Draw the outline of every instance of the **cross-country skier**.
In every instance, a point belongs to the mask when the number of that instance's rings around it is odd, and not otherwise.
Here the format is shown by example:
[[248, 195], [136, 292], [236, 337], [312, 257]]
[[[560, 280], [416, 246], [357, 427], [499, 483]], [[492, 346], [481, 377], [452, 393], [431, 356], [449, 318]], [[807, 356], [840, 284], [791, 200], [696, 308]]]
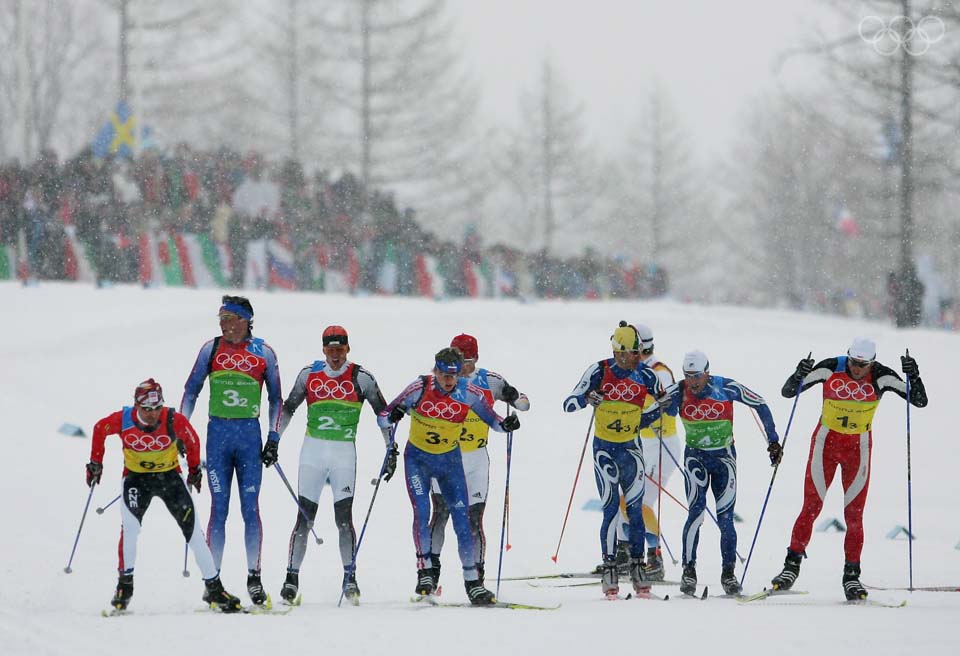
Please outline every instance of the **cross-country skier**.
[[[811, 538], [813, 525], [822, 508], [825, 497], [839, 466], [844, 495], [844, 516], [847, 526], [844, 542], [845, 562], [842, 579], [845, 596], [849, 600], [865, 599], [868, 593], [860, 581], [863, 540], [863, 515], [870, 479], [873, 417], [882, 395], [889, 390], [907, 400], [907, 384], [891, 369], [876, 361], [876, 345], [871, 339], [861, 337], [854, 340], [845, 355], [829, 358], [816, 364], [811, 358], [801, 360], [780, 391], [785, 398], [791, 398], [817, 384], [823, 384], [823, 403], [821, 417], [813, 433], [805, 474], [803, 506], [794, 526], [783, 569], [772, 581], [773, 589], [789, 590], [798, 577], [802, 557]], [[901, 367], [909, 383], [909, 403], [916, 407], [925, 407], [928, 401], [915, 358], [901, 355]]]
[[[278, 460], [279, 420], [282, 398], [277, 358], [273, 350], [263, 339], [252, 336], [253, 307], [245, 297], [225, 295], [218, 313], [222, 336], [204, 343], [186, 382], [180, 411], [190, 419], [206, 377], [210, 378], [206, 458], [212, 502], [207, 537], [217, 568], [221, 565], [225, 539], [225, 525], [228, 513], [233, 476], [236, 472], [242, 517], [244, 522], [247, 569], [247, 589], [253, 604], [262, 605], [268, 600], [260, 576], [262, 533], [262, 525], [259, 513], [259, 494], [262, 477], [262, 464], [269, 467]], [[262, 387], [265, 383], [269, 401], [268, 440], [262, 445], [260, 419]]]
[[409, 412], [411, 420], [408, 440], [404, 450], [404, 467], [408, 493], [413, 507], [413, 535], [418, 566], [417, 594], [430, 595], [437, 589], [437, 575], [431, 559], [430, 502], [431, 479], [437, 479], [446, 506], [450, 509], [464, 575], [466, 592], [473, 605], [489, 605], [496, 602], [494, 594], [484, 586], [479, 577], [468, 515], [467, 489], [460, 449], [460, 439], [468, 413], [471, 409], [478, 417], [496, 431], [505, 433], [517, 430], [520, 424], [516, 415], [498, 416], [486, 399], [481, 389], [460, 378], [463, 366], [463, 355], [458, 349], [447, 347], [435, 354], [435, 365], [430, 375], [421, 376], [411, 384], [379, 414], [378, 421], [381, 428], [389, 428]]
[[[486, 540], [483, 528], [483, 517], [489, 486], [489, 470], [490, 460], [487, 448], [489, 428], [473, 411], [469, 411], [460, 436], [460, 448], [466, 481], [469, 503], [468, 514], [474, 546], [476, 563], [480, 582], [484, 583], [484, 569]], [[478, 387], [491, 407], [496, 401], [503, 401], [519, 411], [529, 411], [530, 403], [527, 397], [512, 386], [498, 373], [476, 366], [478, 358], [478, 344], [476, 338], [467, 334], [460, 334], [452, 339], [450, 346], [459, 349], [464, 357], [463, 369], [460, 374], [468, 383]], [[431, 548], [431, 559], [438, 578], [440, 571], [440, 555], [444, 541], [444, 535], [450, 512], [443, 500], [438, 483], [434, 480], [432, 484], [432, 502], [433, 512], [430, 522], [432, 535]]]
[[600, 535], [601, 550], [603, 559], [602, 590], [606, 596], [615, 596], [620, 591], [616, 563], [617, 542], [617, 519], [622, 488], [629, 524], [629, 571], [632, 585], [637, 592], [645, 591], [642, 572], [645, 529], [642, 508], [645, 487], [643, 450], [639, 441], [639, 432], [659, 417], [659, 408], [643, 414], [647, 395], [662, 396], [663, 390], [655, 372], [641, 363], [641, 339], [635, 327], [621, 321], [611, 338], [613, 357], [592, 364], [586, 371], [572, 393], [564, 402], [564, 412], [574, 412], [593, 405], [595, 417], [593, 448], [595, 477], [603, 508]]
[[[375, 413], [382, 412], [386, 404], [374, 376], [361, 366], [346, 359], [350, 351], [348, 333], [341, 325], [327, 326], [322, 335], [324, 360], [318, 360], [301, 370], [283, 406], [279, 432], [283, 434], [301, 402], [307, 402], [307, 425], [299, 462], [299, 502], [308, 519], [298, 510], [290, 542], [286, 578], [281, 591], [281, 597], [291, 603], [296, 599], [299, 587], [299, 573], [305, 554], [310, 527], [317, 514], [319, 498], [325, 484], [329, 483], [333, 497], [334, 518], [339, 534], [339, 550], [344, 571], [342, 589], [347, 598], [356, 603], [360, 595], [354, 571], [350, 571], [356, 546], [356, 532], [353, 524], [352, 507], [356, 486], [356, 438], [363, 401], [367, 401]], [[391, 445], [389, 430], [383, 429], [383, 435], [389, 451], [384, 479], [390, 481], [396, 468], [398, 451], [395, 444]]]
[[[126, 407], [99, 420], [93, 430], [90, 461], [86, 466], [86, 481], [89, 487], [100, 483], [106, 436], [119, 434], [123, 450], [124, 462], [121, 498], [122, 525], [119, 546], [119, 579], [111, 606], [118, 611], [126, 610], [132, 596], [138, 537], [144, 516], [154, 496], [162, 500], [179, 525], [201, 571], [205, 584], [204, 599], [226, 613], [240, 610], [240, 600], [225, 591], [219, 577], [219, 573], [200, 527], [188, 486], [200, 493], [202, 481], [199, 453], [199, 438], [186, 417], [164, 405], [162, 387], [152, 378], [139, 384], [135, 390], [133, 407]], [[183, 446], [189, 471], [185, 486], [178, 457], [178, 442]]]
[[694, 349], [683, 357], [683, 379], [666, 391], [671, 400], [661, 404], [676, 411], [684, 426], [686, 445], [684, 455], [685, 482], [689, 512], [683, 531], [683, 570], [680, 589], [684, 594], [693, 594], [697, 583], [696, 560], [700, 528], [704, 518], [708, 489], [712, 490], [721, 537], [720, 542], [722, 571], [721, 583], [726, 594], [735, 595], [741, 591], [735, 572], [737, 537], [734, 520], [737, 486], [737, 468], [733, 426], [733, 402], [739, 402], [755, 410], [760, 418], [768, 444], [768, 452], [772, 466], [778, 464], [782, 455], [782, 449], [771, 412], [762, 397], [733, 379], [711, 375], [708, 357], [702, 352]]

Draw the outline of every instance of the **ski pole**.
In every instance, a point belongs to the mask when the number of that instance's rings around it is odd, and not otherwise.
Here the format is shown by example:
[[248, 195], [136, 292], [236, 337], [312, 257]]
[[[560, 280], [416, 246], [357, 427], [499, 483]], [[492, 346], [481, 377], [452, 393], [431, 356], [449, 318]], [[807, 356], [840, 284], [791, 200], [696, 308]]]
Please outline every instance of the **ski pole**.
[[105, 506], [96, 508], [95, 510], [98, 515], [102, 515], [105, 511], [108, 508], [120, 499], [122, 495], [118, 494], [116, 497], [107, 504]]
[[[684, 509], [689, 512], [688, 506], [679, 500], [668, 491], [657, 483], [658, 482], [648, 475], [646, 475], [647, 479], [659, 487], [666, 496], [674, 501]], [[686, 471], [680, 465], [668, 448], [666, 452], [677, 467], [683, 474], [686, 480]], [[719, 529], [719, 523], [717, 518], [709, 508], [705, 506], [704, 510]], [[738, 559], [742, 564], [745, 560], [738, 551], [735, 552]]]
[[[906, 375], [906, 439], [907, 461], [907, 480], [908, 502], [908, 560], [909, 582], [909, 591], [914, 591], [913, 580], [913, 556], [912, 544], [913, 540], [912, 521], [912, 482], [911, 449], [910, 400], [910, 378]], [[909, 357], [909, 349], [906, 349], [906, 356]]]
[[95, 485], [91, 485], [87, 500], [83, 512], [78, 530], [74, 541], [73, 546], [67, 566], [64, 568], [64, 572], [68, 574], [72, 573], [72, 562], [75, 554], [79, 539], [85, 519], [92, 497]]
[[313, 527], [314, 522], [310, 518], [300, 503], [288, 480], [278, 462], [273, 464], [274, 467], [278, 473], [298, 508], [301, 514], [307, 522], [307, 526], [313, 534], [317, 545], [323, 544], [323, 539], [317, 535]]
[[662, 485], [662, 457], [664, 449], [662, 434], [662, 413], [660, 419], [660, 429], [658, 433], [659, 449], [658, 481], [657, 484], [658, 489], [657, 512], [658, 534], [658, 539], [663, 542], [673, 565], [677, 565], [678, 561], [674, 556], [670, 547], [660, 527], [661, 507], [661, 495], [665, 490]]
[[[496, 596], [499, 596], [499, 591], [501, 578], [503, 557], [505, 540], [508, 526], [509, 500], [509, 486], [512, 455], [512, 450], [513, 432], [511, 431], [507, 434], [506, 447], [506, 471], [503, 518], [501, 530], [500, 551], [498, 563], [497, 578]], [[510, 416], [509, 410], [507, 415]]]
[[587, 446], [592, 429], [595, 417], [596, 409], [594, 408], [591, 415], [586, 434], [571, 493], [564, 519], [557, 547], [555, 553], [551, 558], [556, 564], [558, 557], [560, 548], [572, 505], [573, 500]]
[[[394, 424], [391, 430], [389, 440], [379, 474], [376, 480], [372, 497], [355, 547], [353, 553], [353, 557], [347, 571], [347, 577], [344, 582], [354, 573], [358, 554], [371, 514], [374, 503], [376, 499], [379, 488], [385, 474], [390, 452], [394, 445], [394, 437], [397, 424]], [[345, 587], [342, 587], [337, 606], [340, 607], [345, 594]]]
[[[741, 576], [740, 583], [742, 588], [745, 578], [762, 523], [770, 496], [772, 492], [772, 488], [778, 472], [780, 462], [774, 468], [761, 510], [746, 562]], [[803, 379], [801, 379], [798, 384], [792, 407], [784, 434], [781, 446], [784, 450], [786, 444], [803, 384]], [[812, 350], [807, 357], [808, 360], [812, 355]], [[781, 450], [781, 462], [783, 452]]]

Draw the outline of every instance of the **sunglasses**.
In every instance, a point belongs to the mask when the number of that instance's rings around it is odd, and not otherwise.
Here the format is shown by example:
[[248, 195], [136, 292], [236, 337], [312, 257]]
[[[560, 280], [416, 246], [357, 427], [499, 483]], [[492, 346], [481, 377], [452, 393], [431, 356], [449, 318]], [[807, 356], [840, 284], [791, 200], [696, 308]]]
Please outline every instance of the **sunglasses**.
[[707, 372], [684, 372], [684, 377], [688, 379], [691, 379], [698, 378], [706, 373]]
[[240, 319], [239, 315], [233, 313], [227, 312], [222, 312], [218, 314], [219, 321], [230, 321]]
[[872, 364], [873, 361], [860, 360], [853, 358], [849, 358], [849, 365], [859, 368], [864, 368]]
[[153, 406], [139, 405], [140, 409], [144, 411], [149, 412], [158, 411], [162, 409], [164, 407], [161, 405]]

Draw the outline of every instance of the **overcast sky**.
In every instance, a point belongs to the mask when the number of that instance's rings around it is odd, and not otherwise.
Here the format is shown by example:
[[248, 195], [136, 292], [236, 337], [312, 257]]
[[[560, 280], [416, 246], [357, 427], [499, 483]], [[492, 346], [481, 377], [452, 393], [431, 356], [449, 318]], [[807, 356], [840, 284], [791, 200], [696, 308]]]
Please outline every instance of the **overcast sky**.
[[[635, 117], [644, 85], [656, 77], [665, 84], [683, 120], [703, 144], [705, 153], [722, 150], [738, 125], [738, 115], [759, 94], [776, 86], [772, 67], [779, 51], [796, 43], [814, 21], [811, 11], [823, 18], [823, 6], [812, 0], [593, 0], [452, 0], [451, 7], [464, 37], [464, 59], [483, 83], [485, 108], [496, 122], [517, 120], [519, 89], [533, 86], [542, 57], [549, 54], [572, 92], [585, 104], [593, 136], [603, 144], [615, 144], [622, 125]], [[803, 71], [794, 66], [785, 73], [787, 84], [803, 78]]]

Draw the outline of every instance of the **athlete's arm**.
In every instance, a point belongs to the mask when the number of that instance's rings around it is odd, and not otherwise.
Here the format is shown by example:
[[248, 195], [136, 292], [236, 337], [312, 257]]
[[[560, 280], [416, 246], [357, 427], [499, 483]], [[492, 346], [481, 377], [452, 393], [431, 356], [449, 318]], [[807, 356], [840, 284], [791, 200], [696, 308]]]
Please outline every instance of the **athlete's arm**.
[[[817, 384], [821, 384], [827, 380], [835, 371], [837, 364], [837, 357], [825, 359], [817, 364], [811, 372], [804, 377], [800, 388], [800, 392], [804, 391]], [[780, 392], [784, 398], [792, 398], [797, 395], [800, 381], [794, 373], [786, 380]]]
[[[502, 392], [505, 387], [510, 386], [508, 382], [498, 373], [487, 370], [487, 383], [495, 400], [507, 402], [502, 396]], [[530, 407], [530, 402], [527, 396], [523, 393], [519, 393], [519, 396], [514, 402], [507, 403], [519, 411], [527, 412]]]
[[494, 410], [485, 397], [480, 389], [474, 385], [470, 384], [467, 388], [466, 395], [466, 402], [477, 416], [491, 427], [494, 431], [504, 433], [505, 431], [500, 424], [503, 420]]
[[193, 468], [200, 465], [200, 440], [198, 435], [187, 418], [180, 413], [171, 410], [174, 414], [173, 424], [176, 437], [183, 442], [186, 452], [187, 463], [189, 468]]
[[94, 426], [91, 444], [91, 453], [90, 462], [102, 463], [105, 450], [105, 440], [107, 436], [112, 435], [119, 434], [122, 423], [123, 411], [118, 411], [108, 416], [101, 419]]
[[264, 374], [264, 381], [267, 389], [269, 406], [268, 431], [276, 434], [279, 441], [279, 428], [282, 399], [280, 375], [276, 354], [270, 346], [264, 343], [263, 357], [266, 361], [266, 368]]
[[377, 418], [378, 426], [389, 429], [392, 424], [389, 418], [390, 413], [396, 408], [401, 408], [405, 411], [409, 410], [422, 394], [423, 386], [423, 379], [419, 378], [409, 385], [392, 401], [378, 413]]
[[205, 380], [209, 372], [209, 367], [213, 348], [214, 340], [210, 340], [203, 345], [185, 384], [184, 394], [181, 401], [179, 412], [189, 419], [194, 411], [196, 402]]
[[[874, 363], [872, 373], [878, 397], [887, 391], [892, 391], [903, 399], [907, 399], [907, 393], [906, 384], [897, 373], [888, 367], [879, 363]], [[910, 381], [910, 404], [916, 407], [926, 407], [928, 400], [922, 379], [918, 376]]]
[[580, 380], [571, 393], [564, 401], [563, 406], [565, 412], [573, 412], [585, 408], [588, 404], [586, 396], [590, 391], [598, 389], [602, 378], [602, 372], [599, 362], [591, 364], [584, 373]]
[[306, 395], [306, 382], [311, 370], [309, 365], [301, 370], [287, 398], [282, 405], [282, 410], [278, 432], [282, 435], [288, 426], [297, 409], [305, 399]]
[[759, 416], [769, 443], [779, 442], [779, 438], [772, 415], [765, 401], [761, 396], [735, 380], [722, 378], [723, 388], [731, 400], [737, 401], [755, 410]]
[[357, 375], [357, 381], [363, 397], [370, 405], [373, 411], [378, 415], [386, 408], [387, 404], [375, 378], [369, 371], [356, 364], [358, 370]]

